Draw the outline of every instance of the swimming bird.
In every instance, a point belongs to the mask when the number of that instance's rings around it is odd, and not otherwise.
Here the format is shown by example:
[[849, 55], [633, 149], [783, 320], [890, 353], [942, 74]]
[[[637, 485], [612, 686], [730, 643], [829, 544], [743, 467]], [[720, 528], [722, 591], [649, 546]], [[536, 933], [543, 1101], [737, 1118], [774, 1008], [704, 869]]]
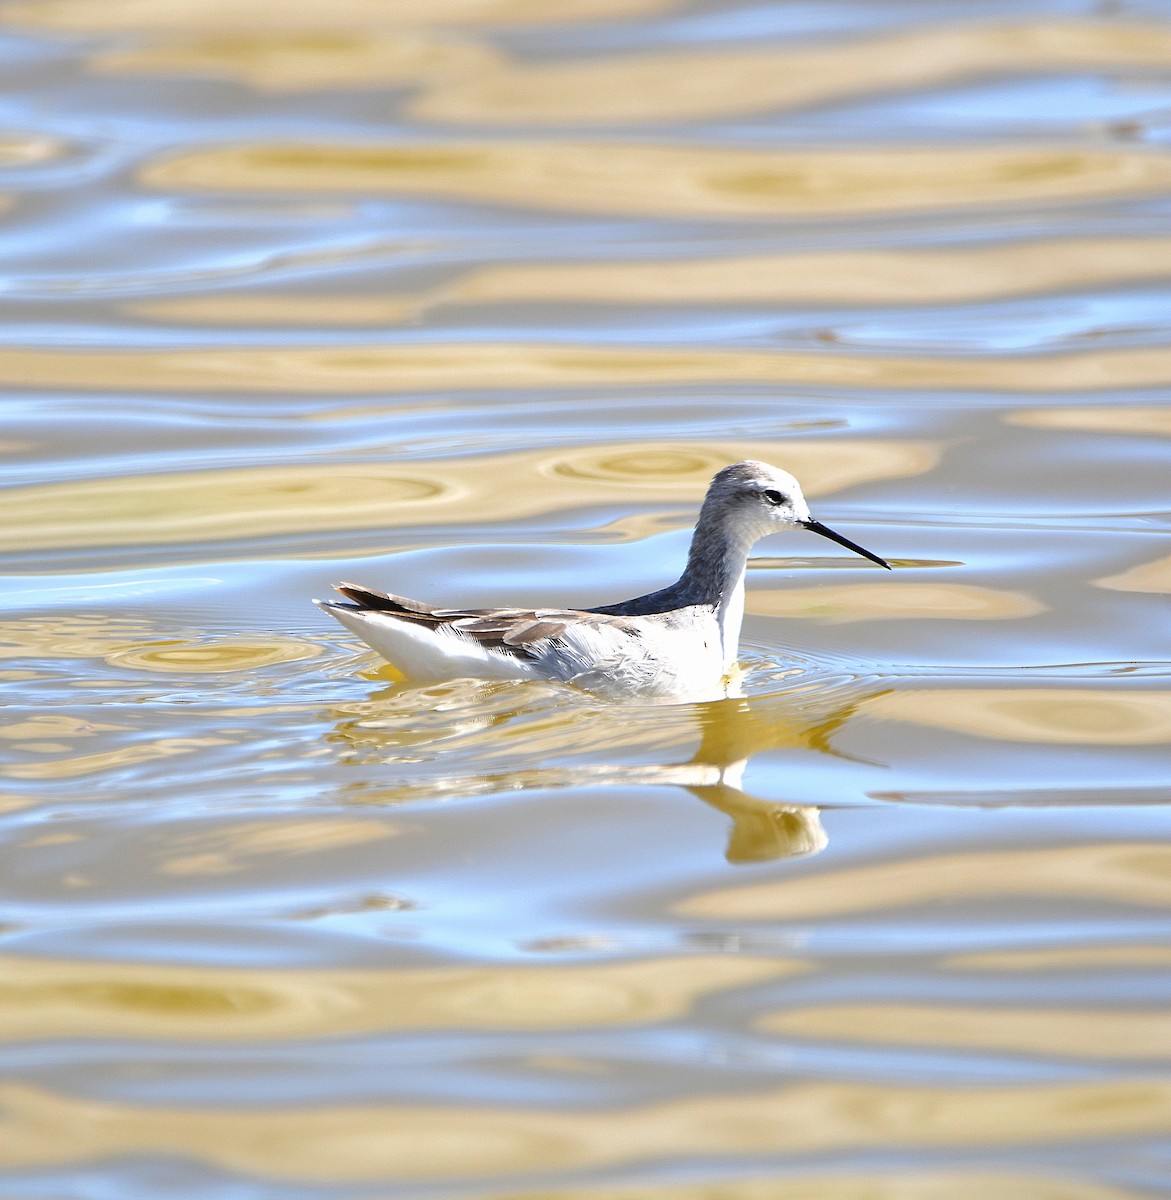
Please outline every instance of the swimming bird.
[[827, 538], [889, 570], [889, 563], [814, 519], [796, 479], [787, 472], [758, 461], [742, 461], [719, 471], [712, 479], [701, 508], [682, 576], [667, 587], [629, 600], [587, 609], [447, 609], [348, 583], [334, 585], [347, 601], [314, 601], [415, 682], [425, 683], [460, 678], [557, 680], [608, 695], [671, 698], [708, 698], [725, 694], [736, 662], [745, 600], [745, 573], [750, 549], [760, 538], [783, 529], [806, 529]]

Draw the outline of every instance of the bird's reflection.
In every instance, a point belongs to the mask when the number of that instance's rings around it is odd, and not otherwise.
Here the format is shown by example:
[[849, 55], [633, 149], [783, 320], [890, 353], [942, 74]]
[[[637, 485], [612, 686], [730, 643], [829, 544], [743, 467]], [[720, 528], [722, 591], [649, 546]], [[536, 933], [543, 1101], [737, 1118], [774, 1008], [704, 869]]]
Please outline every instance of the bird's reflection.
[[755, 754], [781, 749], [810, 750], [833, 755], [832, 736], [845, 723], [863, 697], [858, 688], [848, 687], [845, 698], [840, 688], [807, 687], [764, 696], [735, 698], [695, 707], [702, 738], [692, 761], [715, 768], [719, 774], [711, 784], [689, 786], [694, 795], [733, 818], [725, 855], [730, 863], [751, 863], [818, 853], [828, 843], [817, 806], [804, 803], [784, 804], [752, 795], [743, 785], [744, 771]]
[[[817, 853], [827, 845], [817, 804], [754, 796], [742, 783], [752, 757], [768, 751], [801, 750], [836, 756], [831, 739], [874, 688], [853, 681], [815, 682], [765, 695], [743, 696], [695, 704], [628, 706], [590, 700], [561, 685], [494, 683], [463, 680], [428, 689], [391, 686], [365, 700], [332, 709], [332, 740], [348, 765], [380, 768], [360, 772], [342, 788], [349, 803], [399, 804], [512, 790], [633, 785], [681, 787], [732, 819], [725, 855], [730, 863], [754, 863]], [[398, 766], [391, 780], [384, 768]]]

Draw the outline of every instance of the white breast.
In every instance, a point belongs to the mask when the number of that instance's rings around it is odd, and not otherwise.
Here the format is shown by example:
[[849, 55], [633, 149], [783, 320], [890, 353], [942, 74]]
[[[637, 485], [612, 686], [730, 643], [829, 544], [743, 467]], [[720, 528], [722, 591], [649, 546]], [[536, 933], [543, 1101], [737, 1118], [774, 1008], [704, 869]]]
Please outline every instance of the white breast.
[[718, 624], [722, 667], [722, 674], [727, 674], [736, 665], [738, 654], [738, 646], [745, 605], [745, 580], [742, 572], [734, 587], [725, 592], [716, 614]]
[[540, 673], [610, 697], [697, 700], [717, 698], [724, 695], [724, 669], [719, 627], [709, 606], [675, 612], [668, 621], [654, 616], [640, 621], [637, 637], [611, 626], [573, 626], [539, 658], [538, 667]]

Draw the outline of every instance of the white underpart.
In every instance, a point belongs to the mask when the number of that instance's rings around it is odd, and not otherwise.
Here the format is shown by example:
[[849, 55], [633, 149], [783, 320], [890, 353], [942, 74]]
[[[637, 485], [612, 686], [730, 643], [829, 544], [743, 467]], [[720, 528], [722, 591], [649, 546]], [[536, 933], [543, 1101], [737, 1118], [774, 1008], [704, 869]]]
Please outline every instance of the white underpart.
[[[748, 552], [754, 542], [776, 530], [771, 522], [763, 521], [758, 524], [745, 526], [739, 539], [728, 544], [726, 552], [726, 578], [730, 585], [724, 587], [716, 613], [722, 662], [722, 674], [726, 676], [735, 667], [738, 660], [738, 647], [745, 607], [746, 581], [746, 563]], [[809, 512], [795, 480], [792, 480], [793, 508], [801, 513], [802, 519], [808, 519]]]
[[323, 601], [317, 603], [416, 683], [440, 682], [456, 678], [558, 680], [606, 695], [710, 699], [724, 695], [722, 657], [717, 626], [710, 609], [696, 610], [696, 624], [684, 629], [647, 629], [636, 639], [610, 625], [570, 625], [556, 641], [538, 642], [530, 647], [532, 658], [486, 647], [469, 637], [448, 629], [409, 622], [388, 613], [357, 610]]
[[738, 647], [745, 606], [745, 578], [742, 572], [734, 586], [726, 590], [722, 597], [717, 613], [723, 671], [725, 675], [732, 670], [738, 659]]
[[322, 601], [315, 601], [322, 607], [410, 678], [420, 682], [436, 682], [459, 678], [518, 679], [549, 677], [536, 669], [536, 664], [509, 654], [487, 648], [471, 638], [442, 627], [437, 629], [397, 618], [389, 614], [364, 610], [360, 611]]
[[696, 611], [696, 622], [683, 628], [660, 628], [650, 624], [636, 638], [610, 625], [570, 625], [556, 641], [537, 645], [533, 649], [538, 656], [537, 671], [541, 677], [562, 680], [597, 693], [615, 696], [635, 696], [705, 699], [725, 694], [718, 682], [723, 674], [716, 626], [709, 607], [704, 612]]
[[745, 565], [746, 547], [731, 545], [728, 551], [728, 576], [732, 586], [725, 586], [716, 613], [719, 635], [719, 642], [722, 665], [722, 674], [727, 675], [736, 664], [738, 657], [738, 646], [745, 608]]

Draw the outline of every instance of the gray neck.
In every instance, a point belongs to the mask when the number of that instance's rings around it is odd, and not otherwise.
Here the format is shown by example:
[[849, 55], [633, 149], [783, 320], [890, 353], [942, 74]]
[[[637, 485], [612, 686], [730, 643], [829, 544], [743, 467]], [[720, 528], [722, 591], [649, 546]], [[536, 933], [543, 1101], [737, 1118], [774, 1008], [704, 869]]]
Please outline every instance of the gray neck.
[[686, 568], [675, 586], [684, 604], [709, 604], [719, 607], [735, 592], [742, 592], [744, 575], [750, 549], [755, 539], [747, 536], [742, 526], [734, 533], [725, 511], [717, 514], [708, 511], [701, 512], [691, 543]]
[[719, 620], [725, 657], [734, 656], [744, 605], [744, 577], [749, 551], [757, 538], [741, 523], [730, 521], [726, 504], [705, 503], [695, 529], [685, 570], [676, 582], [658, 591], [617, 604], [597, 607], [589, 611], [618, 615], [645, 615], [694, 606], [711, 606]]
[[721, 512], [709, 512], [706, 505], [693, 536], [686, 569], [676, 586], [688, 597], [683, 603], [714, 606], [724, 672], [730, 672], [737, 661], [739, 639], [745, 604], [745, 574], [749, 551], [755, 540], [742, 521], [734, 524], [727, 520], [727, 507]]

